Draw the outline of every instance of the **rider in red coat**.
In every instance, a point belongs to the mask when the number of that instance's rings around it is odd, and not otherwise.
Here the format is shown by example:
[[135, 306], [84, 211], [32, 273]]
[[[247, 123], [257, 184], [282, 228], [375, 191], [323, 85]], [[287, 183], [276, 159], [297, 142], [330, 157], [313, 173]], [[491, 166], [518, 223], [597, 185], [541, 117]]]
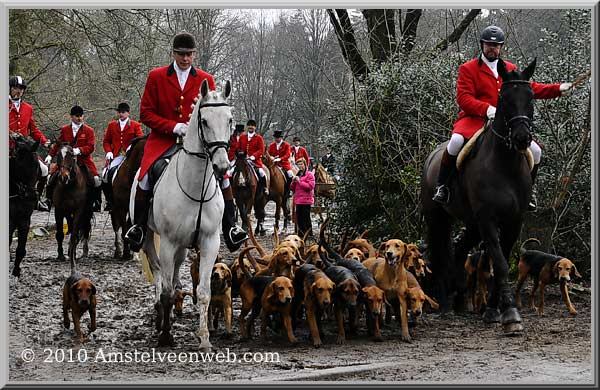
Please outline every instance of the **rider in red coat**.
[[[22, 100], [24, 94], [27, 87], [27, 82], [20, 76], [11, 76], [9, 80], [9, 133], [17, 132], [26, 137], [30, 136], [33, 140], [38, 142], [45, 147], [49, 147], [50, 142], [38, 128], [33, 117], [33, 107]], [[41, 198], [44, 189], [46, 185], [48, 174], [48, 168], [40, 158], [40, 170], [37, 184], [38, 202], [37, 209], [41, 211], [49, 211], [48, 205]], [[9, 148], [11, 151], [14, 147], [14, 142], [9, 137]]]
[[[149, 181], [148, 171], [158, 159], [172, 156], [176, 151], [176, 141], [178, 136], [183, 136], [187, 133], [189, 117], [192, 111], [193, 99], [198, 96], [200, 88], [204, 80], [208, 81], [209, 89], [214, 90], [215, 84], [213, 76], [193, 66], [196, 53], [196, 43], [194, 37], [186, 32], [181, 32], [174, 37], [172, 45], [172, 55], [174, 60], [170, 65], [151, 70], [147, 79], [140, 106], [140, 121], [152, 130], [146, 142], [140, 169], [139, 180], [135, 198], [134, 217], [134, 224], [125, 235], [132, 250], [137, 252], [142, 246], [145, 234], [153, 183]], [[247, 238], [246, 232], [235, 226], [235, 219], [230, 215], [235, 213], [231, 191], [222, 190], [225, 201], [225, 212], [222, 226], [226, 243], [230, 250]]]
[[291, 150], [291, 155], [294, 159], [295, 162], [299, 160], [300, 158], [304, 158], [307, 163], [307, 165], [310, 161], [310, 158], [308, 153], [306, 149], [304, 147], [300, 146], [300, 139], [297, 135], [293, 139], [293, 144]]
[[[88, 183], [92, 189], [90, 202], [92, 202], [93, 211], [100, 211], [101, 197], [100, 187], [101, 183], [97, 169], [92, 159], [92, 154], [95, 148], [95, 136], [94, 129], [84, 123], [84, 111], [82, 107], [76, 105], [72, 107], [70, 112], [71, 118], [71, 123], [62, 127], [57, 142], [52, 148], [46, 158], [46, 163], [50, 164], [52, 158], [59, 152], [60, 144], [66, 142], [73, 148], [73, 152], [77, 159], [78, 164], [82, 167], [88, 177]], [[57, 164], [52, 168], [50, 177], [46, 191], [49, 204], [51, 205], [53, 191], [56, 178]]]
[[235, 162], [237, 153], [241, 152], [245, 153], [247, 149], [248, 139], [247, 134], [244, 133], [246, 127], [242, 124], [237, 124], [233, 133], [230, 138], [230, 144], [228, 152], [228, 158], [232, 166]]
[[283, 141], [283, 130], [275, 130], [273, 136], [274, 134], [275, 141], [270, 144], [268, 148], [268, 152], [270, 156], [274, 158], [274, 162], [286, 172], [286, 184], [284, 194], [289, 195], [289, 192], [291, 181], [294, 175], [292, 170], [291, 165], [289, 160], [291, 155], [291, 147], [287, 141]]
[[[480, 38], [482, 54], [477, 58], [469, 61], [459, 67], [459, 74], [457, 82], [457, 101], [461, 110], [455, 123], [452, 136], [442, 157], [437, 187], [433, 200], [442, 204], [448, 203], [450, 198], [449, 188], [447, 184], [456, 166], [456, 159], [464, 143], [483, 127], [486, 120], [494, 118], [502, 80], [497, 71], [497, 65], [502, 46], [505, 40], [503, 31], [498, 26], [488, 26], [482, 32]], [[531, 85], [536, 99], [548, 99], [558, 97], [572, 88], [572, 83], [554, 84], [542, 84], [531, 81]], [[541, 159], [541, 147], [533, 140], [530, 147], [534, 158], [534, 167], [531, 173], [533, 182], [536, 178], [539, 163]], [[517, 68], [514, 64], [504, 61], [508, 72]], [[529, 208], [532, 212], [537, 207], [533, 198]]]
[[257, 169], [259, 176], [259, 186], [266, 195], [269, 193], [266, 173], [264, 171], [262, 158], [265, 151], [265, 146], [263, 137], [260, 134], [256, 133], [256, 121], [252, 119], [249, 119], [246, 125], [248, 132], [247, 139], [248, 137], [248, 142], [246, 152], [247, 158], [253, 166]]
[[105, 195], [106, 201], [105, 211], [112, 211], [112, 187], [109, 178], [108, 172], [123, 162], [126, 153], [133, 139], [144, 135], [142, 129], [141, 123], [130, 119], [130, 108], [127, 102], [120, 102], [117, 108], [118, 119], [109, 122], [103, 140], [103, 148], [106, 154], [105, 156], [106, 162], [104, 169], [102, 171], [102, 188]]

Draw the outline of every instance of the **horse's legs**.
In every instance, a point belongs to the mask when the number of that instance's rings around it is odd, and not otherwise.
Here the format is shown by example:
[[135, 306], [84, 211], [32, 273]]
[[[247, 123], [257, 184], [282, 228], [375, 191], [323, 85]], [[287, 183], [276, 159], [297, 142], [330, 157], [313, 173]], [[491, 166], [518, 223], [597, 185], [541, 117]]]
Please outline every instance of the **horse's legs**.
[[279, 232], [279, 225], [281, 210], [281, 204], [280, 202], [276, 202], [275, 219], [275, 226]]
[[449, 272], [449, 255], [451, 252], [451, 220], [447, 213], [442, 209], [437, 207], [426, 211], [425, 216], [428, 228], [428, 242], [432, 267], [432, 276], [434, 280], [434, 294], [438, 299], [442, 314], [450, 309], [447, 297], [449, 290], [451, 279]]
[[132, 259], [132, 255], [129, 244], [125, 238], [126, 233], [132, 225], [131, 220], [127, 216], [127, 214], [124, 210], [120, 216], [121, 220], [120, 226], [121, 224], [121, 241], [123, 245], [123, 249], [122, 258], [126, 260]]
[[117, 215], [118, 211], [111, 211], [110, 214], [111, 218], [111, 222], [115, 236], [114, 244], [115, 246], [115, 250], [112, 257], [116, 259], [121, 257], [123, 253], [123, 244], [121, 240], [120, 233], [121, 226], [120, 225], [119, 216]]
[[173, 281], [175, 270], [176, 257], [181, 251], [167, 239], [161, 237], [160, 246], [160, 252], [159, 259], [162, 276], [161, 284], [162, 290], [159, 297], [162, 310], [162, 331], [158, 338], [159, 346], [172, 346], [174, 343], [173, 337], [170, 333], [171, 326], [170, 317], [174, 300], [174, 290]]
[[18, 244], [16, 250], [15, 264], [13, 268], [12, 275], [19, 278], [21, 272], [20, 265], [22, 260], [26, 255], [26, 244], [28, 236], [30, 223], [30, 217], [25, 221], [20, 222], [17, 230], [18, 232]]
[[514, 221], [516, 222], [506, 224], [501, 227], [500, 244], [505, 261], [504, 263], [505, 267], [501, 268], [499, 274], [494, 264], [494, 282], [499, 284], [501, 293], [500, 300], [500, 308], [502, 312], [501, 322], [505, 333], [511, 333], [523, 331], [522, 319], [517, 309], [513, 291], [511, 290], [508, 278], [509, 267], [508, 263], [511, 251], [521, 231], [521, 221]]
[[156, 316], [155, 327], [157, 332], [161, 331], [164, 313], [160, 298], [162, 291], [162, 274], [160, 269], [158, 256], [155, 249], [154, 238], [154, 232], [149, 230], [143, 245], [143, 249], [147, 256], [150, 267], [154, 278], [155, 292], [155, 307], [157, 318]]
[[477, 226], [467, 226], [465, 233], [455, 246], [454, 258], [455, 264], [454, 266], [455, 270], [455, 282], [456, 294], [454, 304], [454, 310], [457, 312], [464, 312], [465, 298], [464, 294], [466, 289], [466, 283], [464, 266], [469, 250], [481, 240]]
[[57, 258], [60, 262], [65, 260], [63, 249], [64, 232], [63, 231], [63, 220], [64, 218], [61, 212], [55, 209], [55, 216], [56, 232], [55, 237], [57, 241], [57, 248], [58, 254]]
[[219, 249], [219, 238], [217, 232], [211, 236], [203, 237], [202, 246], [198, 251], [199, 259], [199, 275], [200, 279], [197, 288], [197, 304], [199, 315], [199, 326], [196, 335], [200, 341], [199, 349], [208, 352], [212, 347], [209, 339], [208, 320], [208, 312], [211, 296], [211, 290], [210, 281], [212, 268]]

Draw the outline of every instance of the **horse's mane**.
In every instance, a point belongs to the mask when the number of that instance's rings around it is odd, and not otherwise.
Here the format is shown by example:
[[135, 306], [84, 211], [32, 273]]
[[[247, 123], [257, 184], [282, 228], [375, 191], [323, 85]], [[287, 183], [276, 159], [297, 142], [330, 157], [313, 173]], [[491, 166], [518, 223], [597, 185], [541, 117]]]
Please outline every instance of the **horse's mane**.
[[325, 169], [321, 164], [317, 165], [316, 173], [315, 177], [317, 182], [328, 184], [334, 184], [336, 183], [334, 179], [332, 177]]

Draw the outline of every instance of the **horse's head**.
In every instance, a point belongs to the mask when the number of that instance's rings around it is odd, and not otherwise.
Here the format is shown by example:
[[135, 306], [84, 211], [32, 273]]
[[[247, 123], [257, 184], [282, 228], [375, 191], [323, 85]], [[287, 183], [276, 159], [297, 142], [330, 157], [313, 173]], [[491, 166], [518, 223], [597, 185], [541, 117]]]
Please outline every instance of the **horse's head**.
[[503, 80], [498, 100], [496, 117], [494, 121], [494, 129], [499, 136], [503, 138], [506, 143], [510, 148], [514, 147], [517, 151], [525, 151], [529, 146], [532, 138], [531, 134], [533, 117], [533, 101], [534, 93], [529, 80], [532, 76], [536, 65], [536, 59], [534, 59], [530, 65], [524, 70], [520, 71], [516, 69], [512, 71], [507, 71], [505, 64], [502, 60], [498, 60], [498, 74]]
[[227, 149], [229, 145], [230, 132], [232, 121], [232, 116], [231, 109], [227, 101], [231, 91], [231, 85], [229, 81], [224, 82], [220, 91], [209, 91], [208, 80], [204, 80], [200, 89], [200, 93], [199, 100], [195, 106], [190, 120], [188, 132], [184, 140], [184, 147], [189, 150], [196, 151], [200, 149], [207, 153], [212, 163], [213, 169], [218, 176], [222, 176], [229, 167], [228, 162]]
[[13, 171], [18, 175], [21, 182], [28, 182], [36, 179], [39, 167], [37, 149], [39, 145], [39, 141], [33, 141], [31, 138], [20, 135], [12, 135], [18, 133], [11, 133], [10, 138], [14, 141], [14, 146], [10, 153], [11, 161], [14, 165]]
[[238, 174], [237, 179], [236, 186], [242, 187], [246, 186], [251, 179], [251, 167], [247, 160], [247, 153], [242, 151], [236, 151], [236, 158], [234, 172], [234, 178], [236, 174]]
[[57, 164], [59, 171], [59, 177], [62, 183], [68, 184], [72, 178], [76, 164], [76, 158], [74, 154], [73, 149], [69, 144], [63, 144], [60, 148], [57, 158]]

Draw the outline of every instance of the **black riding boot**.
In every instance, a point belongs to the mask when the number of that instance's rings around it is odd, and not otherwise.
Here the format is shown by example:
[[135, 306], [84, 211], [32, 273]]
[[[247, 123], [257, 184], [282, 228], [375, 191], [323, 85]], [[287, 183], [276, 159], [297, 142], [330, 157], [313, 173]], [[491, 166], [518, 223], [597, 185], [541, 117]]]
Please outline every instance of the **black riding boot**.
[[445, 149], [441, 161], [440, 168], [437, 181], [437, 185], [435, 194], [432, 200], [441, 204], [445, 204], [449, 203], [450, 199], [450, 190], [448, 184], [450, 178], [456, 169], [456, 162], [457, 156], [453, 156], [448, 153], [447, 149]]
[[95, 212], [101, 212], [101, 208], [102, 200], [101, 196], [102, 192], [101, 187], [97, 187], [93, 186], [90, 190], [91, 198], [91, 203], [92, 211]]
[[112, 188], [111, 183], [107, 183], [103, 182], [101, 186], [103, 192], [106, 200], [106, 204], [104, 208], [105, 211], [112, 211], [112, 203], [113, 199]]
[[48, 176], [42, 176], [38, 178], [37, 186], [37, 190], [38, 200], [36, 209], [39, 211], [50, 211], [50, 208], [47, 202], [44, 201], [43, 196], [44, 189], [46, 186], [48, 180]]
[[151, 193], [151, 191], [142, 190], [138, 185], [135, 197], [134, 214], [134, 224], [127, 232], [125, 236], [130, 245], [131, 251], [137, 252], [141, 249], [146, 233], [146, 227], [148, 219], [149, 208]]
[[58, 174], [58, 171], [55, 171], [53, 174], [49, 175], [48, 182], [46, 186], [46, 204], [48, 207], [48, 211], [50, 211], [52, 207], [52, 205], [53, 193]]
[[293, 195], [290, 189], [291, 184], [292, 180], [292, 177], [288, 177], [286, 173], [286, 180], [285, 184], [284, 193], [286, 198], [292, 197]]
[[268, 189], [266, 180], [266, 176], [262, 177], [261, 177], [259, 173], [259, 184], [262, 188], [262, 190], [267, 197], [269, 194], [269, 189]]
[[539, 163], [535, 164], [531, 172], [532, 186], [532, 192], [531, 199], [528, 205], [528, 211], [533, 212], [537, 210], [537, 201], [535, 192], [534, 187], [539, 165]]
[[229, 200], [225, 199], [225, 208], [222, 221], [222, 231], [227, 248], [232, 252], [234, 252], [239, 249], [242, 244], [248, 237], [246, 231], [235, 225], [235, 204], [233, 200]]

